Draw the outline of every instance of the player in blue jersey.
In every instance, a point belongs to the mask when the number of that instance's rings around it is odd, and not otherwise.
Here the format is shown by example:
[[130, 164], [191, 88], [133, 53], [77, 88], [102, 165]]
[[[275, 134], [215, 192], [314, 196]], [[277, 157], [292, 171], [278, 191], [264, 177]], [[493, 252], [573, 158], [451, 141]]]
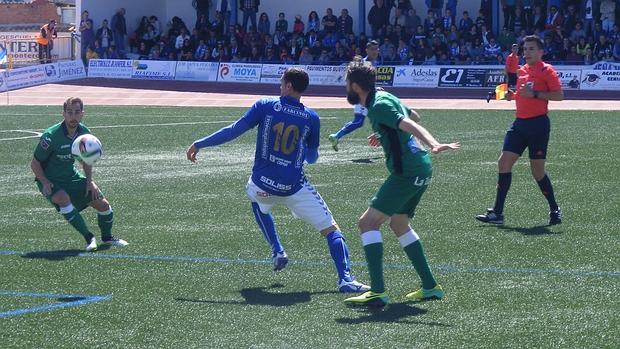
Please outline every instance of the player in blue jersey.
[[[328, 138], [334, 150], [338, 151], [339, 140], [346, 135], [360, 128], [364, 125], [364, 121], [367, 115], [367, 108], [359, 103], [354, 106], [354, 119], [348, 122], [337, 132], [328, 136]], [[379, 46], [378, 41], [372, 40], [367, 43], [366, 49], [367, 56], [362, 59], [363, 62], [370, 62], [374, 67], [382, 64], [380, 60], [379, 51]], [[420, 122], [419, 115], [416, 113], [411, 115], [412, 119], [417, 122]]]
[[187, 159], [195, 163], [199, 149], [219, 145], [230, 141], [258, 125], [254, 166], [245, 190], [251, 202], [251, 207], [257, 223], [267, 241], [271, 245], [273, 267], [275, 271], [283, 269], [288, 262], [288, 256], [281, 244], [270, 212], [273, 206], [279, 204], [287, 206], [295, 216], [314, 226], [326, 240], [339, 277], [338, 287], [341, 292], [346, 293], [370, 290], [368, 286], [356, 281], [350, 272], [348, 249], [345, 239], [326, 204], [318, 192], [304, 175], [303, 166], [305, 161], [311, 164], [316, 162], [318, 158], [320, 123], [318, 115], [300, 102], [301, 95], [306, 89], [309, 83], [309, 77], [305, 70], [293, 67], [287, 69], [282, 76], [280, 88], [282, 95], [278, 98], [263, 98], [258, 101], [236, 122], [208, 136], [194, 142], [187, 151]]

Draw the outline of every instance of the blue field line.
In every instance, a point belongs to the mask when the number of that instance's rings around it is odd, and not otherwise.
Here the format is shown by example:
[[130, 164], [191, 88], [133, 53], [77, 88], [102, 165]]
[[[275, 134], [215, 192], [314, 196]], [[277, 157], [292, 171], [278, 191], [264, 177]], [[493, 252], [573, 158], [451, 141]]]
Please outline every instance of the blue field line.
[[0, 318], [22, 315], [27, 313], [42, 312], [55, 309], [59, 309], [83, 305], [92, 303], [111, 299], [111, 296], [98, 296], [76, 295], [57, 294], [47, 293], [30, 293], [24, 292], [0, 291], [0, 296], [25, 297], [55, 298], [74, 299], [76, 300], [66, 302], [49, 304], [28, 308], [23, 308], [0, 313]]
[[[433, 266], [433, 270], [449, 273], [498, 273], [521, 274], [550, 274], [576, 276], [614, 277], [620, 277], [620, 271], [595, 271], [555, 269], [513, 268], [487, 267], [465, 267], [443, 266]], [[130, 260], [164, 261], [177, 262], [204, 263], [239, 264], [248, 264], [257, 265], [264, 264], [269, 265], [273, 262], [270, 260], [246, 259], [234, 259], [191, 256], [168, 256], [146, 255], [133, 255], [83, 252], [74, 256], [77, 257]], [[330, 261], [292, 260], [290, 264], [309, 266], [327, 266], [331, 265]], [[413, 267], [409, 264], [384, 263], [384, 269], [410, 269]], [[0, 250], [0, 255], [16, 255], [24, 257], [37, 252], [26, 253], [18, 251], [8, 250]], [[61, 257], [67, 255], [60, 251], [56, 254], [45, 252], [46, 256], [56, 256]], [[354, 266], [366, 266], [366, 262], [350, 262]]]

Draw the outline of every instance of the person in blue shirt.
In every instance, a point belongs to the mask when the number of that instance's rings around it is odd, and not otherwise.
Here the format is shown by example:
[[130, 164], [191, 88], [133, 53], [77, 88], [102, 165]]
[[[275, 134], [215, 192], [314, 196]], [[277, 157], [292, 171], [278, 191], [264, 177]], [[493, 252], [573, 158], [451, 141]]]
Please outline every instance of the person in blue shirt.
[[[339, 140], [346, 135], [362, 127], [363, 126], [367, 111], [365, 107], [359, 104], [354, 105], [354, 119], [343, 125], [341, 129], [335, 133], [329, 135], [328, 138], [334, 151], [338, 151]], [[366, 48], [367, 56], [363, 58], [363, 61], [368, 61], [374, 66], [380, 65], [379, 56], [379, 45], [376, 40], [372, 40], [367, 43]]]
[[[340, 139], [346, 135], [360, 128], [364, 125], [364, 121], [367, 114], [367, 108], [360, 104], [356, 104], [354, 107], [354, 119], [343, 125], [341, 129], [335, 133], [329, 135], [328, 138], [334, 151], [339, 151], [339, 147], [338, 147]], [[366, 50], [367, 56], [362, 59], [362, 62], [370, 62], [374, 67], [382, 65], [379, 54], [379, 45], [376, 40], [372, 40], [367, 43]], [[420, 120], [417, 114], [411, 118], [418, 123]]]
[[254, 166], [246, 187], [246, 192], [251, 202], [251, 208], [257, 223], [272, 250], [273, 269], [277, 271], [282, 269], [288, 264], [288, 256], [281, 244], [270, 212], [274, 205], [283, 205], [289, 208], [295, 216], [314, 226], [326, 239], [339, 279], [338, 285], [340, 292], [346, 293], [365, 291], [370, 287], [359, 282], [351, 275], [348, 248], [344, 237], [325, 202], [304, 174], [304, 161], [313, 164], [318, 160], [320, 125], [319, 116], [311, 109], [304, 106], [299, 100], [309, 84], [308, 72], [299, 67], [290, 67], [283, 73], [280, 86], [281, 94], [279, 98], [264, 98], [259, 100], [237, 121], [204, 138], [195, 141], [188, 149], [186, 153], [188, 161], [196, 162], [199, 150], [206, 147], [216, 146], [231, 141], [254, 127], [258, 127], [256, 143]]

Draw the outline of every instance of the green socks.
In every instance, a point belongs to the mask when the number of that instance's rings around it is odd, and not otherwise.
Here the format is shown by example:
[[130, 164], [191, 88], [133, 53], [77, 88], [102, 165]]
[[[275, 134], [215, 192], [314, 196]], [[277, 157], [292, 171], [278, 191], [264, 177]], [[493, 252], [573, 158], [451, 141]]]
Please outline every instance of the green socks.
[[435, 287], [437, 283], [427, 262], [421, 242], [417, 234], [412, 229], [406, 233], [400, 236], [399, 239], [400, 243], [415, 269], [422, 281], [422, 288], [427, 289], [431, 289]]
[[85, 239], [88, 243], [93, 236], [79, 212], [75, 209], [73, 205], [68, 205], [68, 206], [60, 208], [60, 212], [73, 228], [77, 230]]
[[102, 212], [98, 212], [98, 225], [101, 232], [102, 240], [107, 240], [112, 237], [113, 214], [111, 207], [109, 210]]
[[369, 231], [361, 234], [361, 237], [366, 258], [371, 284], [371, 290], [377, 293], [381, 293], [385, 292], [385, 288], [383, 274], [383, 245], [381, 233], [378, 231]]

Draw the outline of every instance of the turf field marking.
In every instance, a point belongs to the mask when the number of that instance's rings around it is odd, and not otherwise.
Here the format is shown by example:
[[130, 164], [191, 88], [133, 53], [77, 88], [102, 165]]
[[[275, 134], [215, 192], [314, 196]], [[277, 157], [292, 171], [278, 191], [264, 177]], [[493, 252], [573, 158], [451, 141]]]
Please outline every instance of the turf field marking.
[[[91, 129], [98, 129], [121, 128], [148, 127], [169, 126], [181, 126], [185, 125], [208, 124], [229, 124], [235, 121], [235, 120], [204, 121], [188, 122], [166, 123], [135, 124], [108, 125], [96, 126], [87, 126]], [[20, 137], [4, 138], [0, 138], [0, 141], [6, 141], [26, 139], [32, 138], [36, 138], [40, 137], [42, 133], [40, 132], [29, 130], [0, 130], [0, 133], [17, 132], [29, 133], [33, 135], [29, 136]], [[335, 119], [335, 117], [324, 117], [321, 119]]]
[[55, 298], [60, 299], [63, 303], [54, 303], [28, 308], [17, 309], [5, 312], [0, 312], [0, 318], [13, 316], [17, 316], [28, 313], [40, 312], [89, 304], [92, 303], [111, 299], [111, 296], [96, 296], [74, 295], [43, 293], [31, 293], [7, 291], [0, 291], [0, 296], [25, 297], [50, 298]]
[[36, 138], [40, 137], [42, 133], [36, 131], [24, 130], [0, 130], [0, 133], [7, 133], [11, 132], [16, 133], [27, 133], [32, 135], [19, 137], [4, 138], [0, 138], [0, 141], [5, 141], [18, 140], [25, 139]]
[[[245, 259], [234, 259], [191, 256], [180, 256], [132, 255], [100, 253], [89, 253], [85, 252], [76, 254], [59, 251], [57, 252], [24, 252], [9, 250], [0, 250], [0, 255], [15, 255], [27, 258], [72, 257], [100, 258], [107, 259], [136, 260], [179, 262], [235, 264], [269, 265], [273, 262], [269, 260]], [[553, 269], [513, 268], [485, 267], [464, 267], [442, 266], [433, 266], [433, 269], [448, 273], [494, 273], [517, 274], [549, 274], [573, 276], [611, 277], [613, 278], [620, 277], [620, 271], [593, 271]], [[324, 261], [303, 260], [293, 260], [288, 263], [307, 266], [328, 266], [332, 264]], [[412, 269], [411, 264], [384, 263], [385, 269]], [[352, 262], [351, 264], [355, 266], [366, 266], [366, 262]]]

